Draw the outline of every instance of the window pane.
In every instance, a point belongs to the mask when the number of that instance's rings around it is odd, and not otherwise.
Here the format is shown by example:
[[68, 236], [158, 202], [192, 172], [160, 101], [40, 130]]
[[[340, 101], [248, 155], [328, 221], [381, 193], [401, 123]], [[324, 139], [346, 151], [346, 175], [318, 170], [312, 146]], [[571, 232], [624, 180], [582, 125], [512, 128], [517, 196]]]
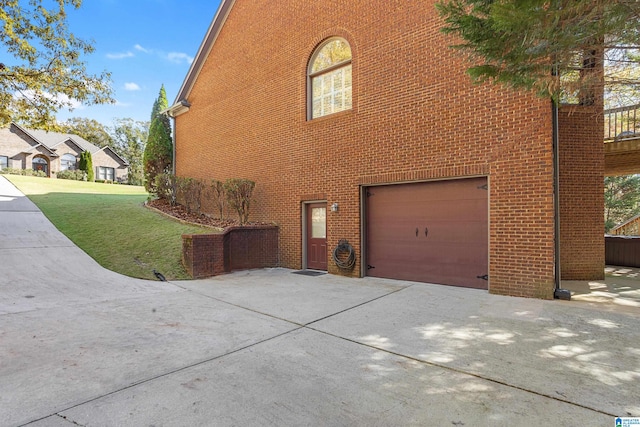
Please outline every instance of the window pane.
[[312, 119], [352, 108], [352, 67], [350, 62], [352, 58], [350, 48], [347, 42], [341, 39], [333, 39], [321, 47], [314, 57], [309, 71], [311, 88], [310, 89], [311, 98], [310, 102]]
[[350, 88], [352, 85], [352, 65], [348, 65], [343, 68], [344, 72], [344, 76], [345, 86]]
[[113, 181], [114, 179], [114, 168], [106, 168], [107, 175], [106, 179], [109, 180]]
[[0, 156], [0, 170], [1, 170], [8, 167], [8, 157], [6, 156]]
[[351, 64], [344, 67], [312, 78], [313, 108], [312, 113], [314, 118], [341, 111], [352, 108]]
[[64, 154], [61, 158], [61, 170], [72, 170], [76, 169], [76, 159], [74, 155], [72, 154]]
[[326, 115], [332, 113], [333, 111], [332, 97], [330, 95], [325, 95], [322, 99], [322, 115]]
[[344, 109], [347, 110], [352, 108], [352, 96], [351, 89], [350, 86], [346, 92], [345, 90], [344, 97]]
[[311, 211], [312, 231], [311, 229], [312, 238], [326, 238], [326, 207], [320, 208], [312, 208]]
[[311, 73], [316, 73], [332, 66], [351, 59], [351, 51], [349, 46], [344, 40], [336, 39], [328, 43], [324, 46], [322, 48], [315, 58], [311, 68]]
[[318, 117], [322, 116], [321, 109], [321, 104], [320, 99], [315, 99], [314, 98], [313, 103], [312, 117]]

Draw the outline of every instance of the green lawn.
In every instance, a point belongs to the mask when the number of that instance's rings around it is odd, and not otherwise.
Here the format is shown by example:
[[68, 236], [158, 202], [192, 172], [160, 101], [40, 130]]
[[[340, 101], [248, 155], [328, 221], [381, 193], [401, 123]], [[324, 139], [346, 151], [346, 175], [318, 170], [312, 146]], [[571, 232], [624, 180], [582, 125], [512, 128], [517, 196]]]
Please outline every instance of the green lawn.
[[210, 233], [211, 229], [188, 225], [175, 221], [142, 206], [148, 195], [143, 187], [10, 175], [4, 175], [37, 205], [52, 223], [63, 233], [105, 268], [133, 277], [155, 279], [152, 270], [156, 269], [168, 279], [185, 279], [189, 278], [181, 263], [182, 234]]

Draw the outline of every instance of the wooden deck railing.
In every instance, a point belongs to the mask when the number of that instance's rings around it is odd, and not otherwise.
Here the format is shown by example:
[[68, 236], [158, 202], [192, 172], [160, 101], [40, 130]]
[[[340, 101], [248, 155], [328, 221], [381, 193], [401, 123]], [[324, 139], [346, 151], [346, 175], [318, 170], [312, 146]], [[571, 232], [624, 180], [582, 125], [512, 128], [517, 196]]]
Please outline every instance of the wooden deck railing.
[[626, 139], [640, 138], [640, 104], [628, 106], [611, 109], [604, 111], [604, 142], [611, 142]]

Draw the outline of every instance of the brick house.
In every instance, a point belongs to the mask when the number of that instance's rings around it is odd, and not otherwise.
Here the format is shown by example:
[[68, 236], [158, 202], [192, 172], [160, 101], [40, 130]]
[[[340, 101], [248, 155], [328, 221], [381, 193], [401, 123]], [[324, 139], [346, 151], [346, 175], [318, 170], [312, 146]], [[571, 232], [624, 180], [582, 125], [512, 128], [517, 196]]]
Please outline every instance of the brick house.
[[[311, 0], [307, 1], [223, 0], [171, 109], [175, 127], [175, 173], [179, 176], [210, 179], [247, 178], [257, 182], [251, 220], [275, 222], [280, 228], [279, 257], [281, 266], [296, 269], [316, 269], [355, 277], [372, 276], [482, 288], [498, 294], [552, 299], [561, 279], [596, 279], [604, 275], [603, 203], [604, 151], [602, 137], [602, 105], [561, 107], [559, 113], [559, 157], [554, 156], [552, 108], [549, 101], [495, 86], [471, 84], [465, 70], [467, 65], [459, 53], [448, 48], [455, 40], [439, 31], [442, 24], [433, 2]], [[352, 246], [357, 261], [352, 269], [339, 268], [333, 260], [334, 249], [343, 238]], [[554, 201], [554, 184], [560, 187], [558, 210]]]
[[11, 122], [10, 127], [0, 129], [0, 168], [8, 168], [41, 170], [50, 177], [63, 170], [73, 170], [77, 168], [79, 158], [81, 153], [87, 151], [91, 153], [93, 165], [95, 170], [95, 179], [125, 182], [128, 177], [128, 163], [109, 147], [101, 148], [76, 135], [28, 129]]

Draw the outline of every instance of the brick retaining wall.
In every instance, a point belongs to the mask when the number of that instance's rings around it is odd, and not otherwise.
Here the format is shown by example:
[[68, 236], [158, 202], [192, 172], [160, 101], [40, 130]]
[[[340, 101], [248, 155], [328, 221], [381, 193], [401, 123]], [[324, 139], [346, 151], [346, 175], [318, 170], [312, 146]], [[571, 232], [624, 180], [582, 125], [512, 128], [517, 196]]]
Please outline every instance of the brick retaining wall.
[[183, 241], [182, 262], [190, 276], [195, 279], [208, 277], [225, 273], [235, 270], [258, 268], [275, 267], [279, 266], [278, 253], [278, 226], [247, 226], [245, 227], [233, 227], [220, 234], [186, 234], [182, 236]]

